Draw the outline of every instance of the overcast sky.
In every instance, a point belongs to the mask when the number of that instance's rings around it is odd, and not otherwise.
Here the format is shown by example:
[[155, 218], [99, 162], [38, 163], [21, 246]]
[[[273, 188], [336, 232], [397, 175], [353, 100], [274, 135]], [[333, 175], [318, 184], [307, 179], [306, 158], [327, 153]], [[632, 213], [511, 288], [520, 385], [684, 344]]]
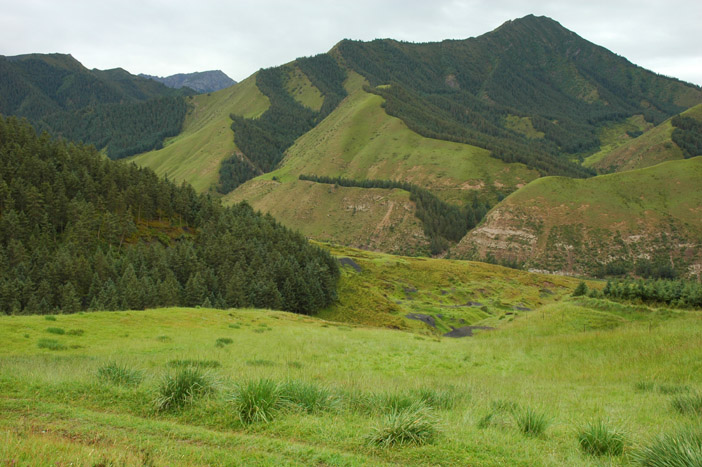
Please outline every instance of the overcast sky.
[[145, 73], [163, 76], [176, 73], [220, 69], [236, 80], [242, 80], [260, 68], [280, 65], [299, 57], [325, 52], [343, 38], [367, 40], [386, 38], [418, 42], [474, 37], [493, 30], [505, 21], [531, 14], [549, 16], [579, 35], [653, 71], [702, 85], [702, 0], [596, 0], [572, 2], [568, 0], [436, 0], [429, 1], [411, 0], [237, 0], [225, 1], [203, 0], [0, 0], [0, 55], [59, 52], [69, 53], [89, 68], [107, 69], [121, 67], [135, 74]]

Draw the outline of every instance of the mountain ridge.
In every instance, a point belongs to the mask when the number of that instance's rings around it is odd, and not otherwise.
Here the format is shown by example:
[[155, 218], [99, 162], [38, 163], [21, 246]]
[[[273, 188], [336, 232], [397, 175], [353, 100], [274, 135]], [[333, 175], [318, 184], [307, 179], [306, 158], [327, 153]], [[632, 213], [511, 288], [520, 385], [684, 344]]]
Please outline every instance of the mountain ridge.
[[170, 88], [178, 89], [186, 87], [191, 89], [199, 93], [206, 93], [218, 91], [238, 83], [220, 70], [209, 70], [201, 72], [180, 73], [162, 77], [145, 74], [139, 74], [138, 76], [147, 78], [164, 84]]

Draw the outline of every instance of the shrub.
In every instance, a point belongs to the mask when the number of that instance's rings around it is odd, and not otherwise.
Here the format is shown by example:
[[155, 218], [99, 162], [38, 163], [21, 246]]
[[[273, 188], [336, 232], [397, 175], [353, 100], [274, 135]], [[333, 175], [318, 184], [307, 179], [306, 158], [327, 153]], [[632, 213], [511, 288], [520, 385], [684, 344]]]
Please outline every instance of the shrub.
[[280, 388], [283, 399], [292, 405], [309, 413], [315, 413], [330, 409], [334, 401], [330, 391], [328, 389], [309, 383], [291, 380], [282, 384]]
[[613, 456], [617, 456], [622, 454], [624, 449], [625, 437], [622, 432], [608, 428], [606, 424], [602, 421], [597, 421], [589, 424], [582, 428], [578, 435], [578, 441], [582, 450], [588, 454], [596, 456], [608, 455]]
[[58, 351], [59, 350], [64, 350], [68, 348], [63, 344], [53, 339], [39, 339], [37, 344], [39, 348]]
[[98, 378], [105, 382], [118, 385], [129, 386], [138, 386], [144, 377], [140, 371], [128, 368], [126, 365], [121, 365], [115, 362], [111, 362], [101, 366], [98, 370]]
[[527, 408], [523, 410], [515, 411], [513, 414], [518, 427], [522, 433], [528, 436], [538, 437], [543, 434], [550, 423], [549, 419], [546, 415], [531, 408]]
[[632, 456], [640, 465], [648, 467], [679, 467], [698, 466], [702, 465], [702, 427], [698, 427], [692, 428], [688, 428], [681, 430], [674, 434], [667, 434], [660, 437], [650, 445], [642, 448], [634, 452]]
[[277, 383], [269, 379], [261, 379], [257, 381], [250, 381], [244, 385], [239, 386], [232, 398], [234, 409], [242, 423], [247, 424], [258, 422], [269, 423], [275, 416], [285, 405], [285, 400], [282, 395], [281, 388]]
[[46, 329], [46, 332], [59, 335], [63, 335], [66, 333], [64, 329], [62, 328], [54, 327], [50, 327]]
[[210, 393], [215, 389], [211, 378], [198, 367], [186, 367], [181, 369], [177, 373], [166, 375], [161, 381], [155, 403], [157, 410], [162, 411], [181, 408], [185, 406], [193, 403], [198, 399]]
[[423, 445], [432, 443], [435, 439], [437, 435], [436, 422], [428, 408], [424, 404], [418, 403], [410, 406], [394, 411], [386, 416], [381, 426], [375, 427], [368, 436], [368, 442], [372, 445], [387, 448], [399, 445]]
[[681, 395], [673, 398], [672, 403], [673, 408], [681, 414], [686, 415], [702, 416], [702, 393], [694, 393], [696, 394]]

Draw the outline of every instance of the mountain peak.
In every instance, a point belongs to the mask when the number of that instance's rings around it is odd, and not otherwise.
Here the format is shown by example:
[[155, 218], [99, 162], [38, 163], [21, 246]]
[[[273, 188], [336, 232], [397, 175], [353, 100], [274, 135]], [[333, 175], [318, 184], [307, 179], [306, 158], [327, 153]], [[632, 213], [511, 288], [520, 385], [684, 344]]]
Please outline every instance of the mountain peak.
[[236, 82], [220, 70], [209, 70], [209, 71], [186, 73], [180, 73], [165, 77], [161, 77], [144, 74], [140, 74], [139, 76], [161, 82], [169, 87], [179, 89], [185, 87], [190, 88], [200, 93], [207, 93], [216, 91], [236, 84]]

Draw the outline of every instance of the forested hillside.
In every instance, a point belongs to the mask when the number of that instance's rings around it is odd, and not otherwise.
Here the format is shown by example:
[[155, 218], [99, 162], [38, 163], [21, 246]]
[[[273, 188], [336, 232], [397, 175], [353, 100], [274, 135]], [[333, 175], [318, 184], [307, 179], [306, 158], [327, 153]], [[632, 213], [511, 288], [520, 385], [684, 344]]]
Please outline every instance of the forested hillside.
[[53, 54], [47, 55], [33, 54], [13, 57], [0, 57], [0, 114], [26, 117], [37, 128], [72, 141], [94, 144], [98, 149], [105, 149], [109, 157], [116, 159], [162, 147], [163, 139], [180, 133], [187, 109], [183, 91], [171, 89], [158, 82], [132, 75], [122, 69], [106, 70], [88, 70], [70, 55]]
[[335, 298], [338, 267], [335, 260], [326, 252], [309, 244], [303, 237], [284, 228], [270, 217], [257, 214], [246, 203], [225, 208], [207, 195], [198, 195], [187, 185], [178, 187], [166, 179], [159, 179], [151, 170], [108, 160], [89, 147], [53, 140], [46, 133], [39, 136], [30, 125], [15, 118], [0, 118], [0, 313], [29, 313], [70, 312], [88, 309], [137, 309], [169, 305], [228, 307], [252, 306], [310, 313], [328, 304]]
[[[402, 119], [412, 129], [425, 136], [467, 143], [491, 150], [493, 156], [509, 162], [522, 162], [546, 175], [586, 176], [592, 173], [563, 156], [583, 154], [598, 148], [597, 127], [605, 122], [618, 121], [639, 113], [655, 124], [702, 101], [700, 88], [649, 72], [608, 51], [581, 38], [549, 18], [528, 16], [506, 23], [494, 31], [473, 39], [423, 44], [404, 43], [390, 40], [378, 40], [370, 42], [342, 41], [333, 50], [347, 66], [364, 76], [372, 84], [369, 89], [386, 98], [386, 112]], [[510, 126], [514, 118], [522, 119], [533, 131], [526, 134]]]

